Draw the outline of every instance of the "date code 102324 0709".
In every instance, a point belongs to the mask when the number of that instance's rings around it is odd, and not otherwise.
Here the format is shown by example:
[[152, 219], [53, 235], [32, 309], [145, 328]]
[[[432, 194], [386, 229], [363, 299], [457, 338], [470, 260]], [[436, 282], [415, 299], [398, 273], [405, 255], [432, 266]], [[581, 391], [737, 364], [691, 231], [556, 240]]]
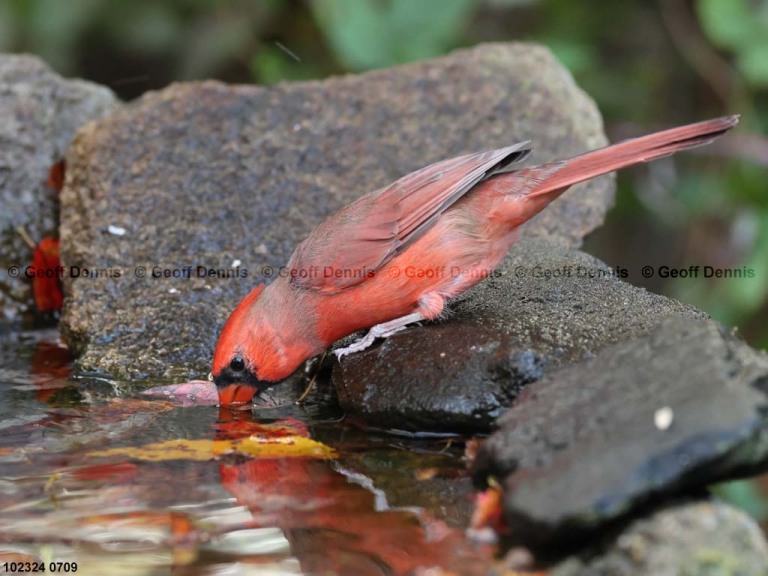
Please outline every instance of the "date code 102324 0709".
[[76, 562], [57, 562], [53, 561], [47, 562], [22, 561], [16, 562], [4, 562], [0, 565], [3, 569], [3, 573], [13, 574], [36, 573], [50, 573], [54, 574], [65, 573], [73, 573], [77, 572], [78, 566]]

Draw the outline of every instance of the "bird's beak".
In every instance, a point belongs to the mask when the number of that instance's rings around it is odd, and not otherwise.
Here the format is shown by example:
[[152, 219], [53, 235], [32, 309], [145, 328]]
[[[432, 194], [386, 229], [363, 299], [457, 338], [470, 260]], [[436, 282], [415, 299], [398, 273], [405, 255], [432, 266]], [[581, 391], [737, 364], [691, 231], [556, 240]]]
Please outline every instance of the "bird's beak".
[[250, 403], [258, 390], [252, 386], [245, 384], [239, 384], [235, 383], [218, 389], [219, 403], [222, 406], [234, 406]]

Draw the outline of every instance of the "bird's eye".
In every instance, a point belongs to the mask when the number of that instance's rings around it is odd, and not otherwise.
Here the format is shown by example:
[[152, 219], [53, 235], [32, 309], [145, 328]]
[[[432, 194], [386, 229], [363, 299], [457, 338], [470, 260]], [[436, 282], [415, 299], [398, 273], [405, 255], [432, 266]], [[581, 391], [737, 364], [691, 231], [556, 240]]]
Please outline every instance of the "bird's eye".
[[242, 357], [236, 356], [230, 361], [230, 367], [232, 371], [239, 372], [245, 369], [245, 363]]

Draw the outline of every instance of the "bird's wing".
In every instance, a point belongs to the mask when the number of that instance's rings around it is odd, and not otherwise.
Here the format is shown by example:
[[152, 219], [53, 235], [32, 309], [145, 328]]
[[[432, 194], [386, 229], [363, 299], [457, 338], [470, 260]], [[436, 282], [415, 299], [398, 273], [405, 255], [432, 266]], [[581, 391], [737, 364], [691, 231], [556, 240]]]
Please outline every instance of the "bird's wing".
[[435, 223], [441, 214], [477, 184], [492, 175], [507, 171], [527, 157], [531, 150], [529, 142], [522, 142], [505, 148], [467, 155], [435, 163], [406, 176], [387, 187], [361, 197], [326, 220], [305, 240], [297, 247], [288, 264], [292, 284], [298, 288], [334, 293], [363, 281], [428, 231]]

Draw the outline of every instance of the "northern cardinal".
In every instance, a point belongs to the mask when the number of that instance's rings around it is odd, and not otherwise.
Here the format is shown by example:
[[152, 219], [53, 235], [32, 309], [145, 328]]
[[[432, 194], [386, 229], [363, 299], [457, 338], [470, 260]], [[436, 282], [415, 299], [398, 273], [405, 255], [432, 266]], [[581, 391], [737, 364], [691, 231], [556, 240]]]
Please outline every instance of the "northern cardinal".
[[249, 403], [255, 394], [291, 375], [305, 360], [320, 353], [337, 340], [362, 329], [372, 327], [365, 338], [335, 353], [339, 356], [364, 349], [378, 337], [388, 337], [413, 322], [439, 318], [447, 302], [473, 286], [494, 270], [520, 236], [520, 226], [575, 184], [615, 170], [708, 143], [730, 130], [738, 121], [738, 116], [729, 116], [679, 127], [618, 143], [562, 161], [516, 170], [515, 166], [531, 153], [529, 142], [441, 161], [409, 174], [389, 186], [363, 196], [324, 221], [295, 249], [286, 268], [288, 272], [267, 286], [258, 285], [238, 305], [224, 325], [214, 353], [212, 374], [222, 406]]

